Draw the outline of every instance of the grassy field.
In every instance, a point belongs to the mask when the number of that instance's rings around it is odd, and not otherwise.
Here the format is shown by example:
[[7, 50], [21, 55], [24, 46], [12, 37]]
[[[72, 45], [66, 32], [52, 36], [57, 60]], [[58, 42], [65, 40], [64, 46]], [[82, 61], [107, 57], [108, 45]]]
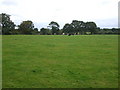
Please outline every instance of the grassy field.
[[0, 35], [0, 90], [2, 89], [2, 35]]
[[3, 59], [3, 88], [117, 88], [118, 86], [118, 36], [116, 35], [87, 35], [69, 36], [59, 35], [54, 36], [26, 35], [9, 35], [7, 36], [3, 36], [3, 49], [2, 53]]

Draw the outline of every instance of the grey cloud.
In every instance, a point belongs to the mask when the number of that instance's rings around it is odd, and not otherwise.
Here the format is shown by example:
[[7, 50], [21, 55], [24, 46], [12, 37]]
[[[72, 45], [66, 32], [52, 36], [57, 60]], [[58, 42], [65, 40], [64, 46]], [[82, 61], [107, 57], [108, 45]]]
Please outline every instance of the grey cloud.
[[96, 22], [98, 26], [98, 27], [105, 28], [117, 28], [118, 26], [118, 19], [116, 18], [112, 18], [110, 19], [105, 19], [97, 20]]

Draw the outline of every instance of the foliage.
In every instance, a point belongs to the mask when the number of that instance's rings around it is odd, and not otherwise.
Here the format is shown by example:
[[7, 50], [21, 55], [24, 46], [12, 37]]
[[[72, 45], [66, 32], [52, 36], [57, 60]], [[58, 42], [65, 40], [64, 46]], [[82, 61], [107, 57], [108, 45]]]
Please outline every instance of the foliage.
[[78, 34], [79, 31], [80, 34], [84, 34], [81, 32], [84, 32], [84, 29], [85, 25], [83, 21], [73, 20], [71, 24], [73, 28], [75, 34]]
[[17, 35], [21, 34], [21, 31], [18, 29], [14, 29], [10, 31], [10, 34], [13, 35]]
[[74, 31], [72, 25], [67, 23], [67, 24], [64, 25], [63, 29], [63, 33], [67, 34], [71, 33], [70, 34], [74, 33]]
[[97, 29], [97, 24], [96, 26], [95, 22], [86, 22], [85, 24], [85, 28], [87, 32], [91, 32], [93, 35], [95, 33]]
[[50, 28], [41, 28], [39, 32], [38, 28], [34, 28], [34, 23], [30, 20], [24, 21], [23, 20], [19, 26], [18, 24], [18, 29], [15, 29], [15, 25], [16, 26], [12, 20], [10, 20], [10, 15], [6, 14], [7, 13], [2, 13], [1, 15], [0, 13], [0, 18], [1, 16], [2, 20], [0, 20], [0, 35], [1, 33], [1, 27], [2, 29], [2, 34], [9, 34], [13, 35], [18, 34], [25, 34], [34, 35], [38, 34], [43, 35], [63, 35], [61, 34], [68, 35], [83, 35], [87, 34], [85, 35], [96, 34], [120, 34], [120, 28], [114, 28], [110, 29], [106, 28], [101, 29], [99, 26], [98, 28], [95, 22], [87, 22], [75, 20], [71, 21], [73, 22], [69, 24], [70, 23], [66, 23], [60, 31], [59, 27], [60, 29], [60, 25], [57, 22], [53, 21], [50, 22], [48, 27]]
[[42, 35], [51, 35], [52, 33], [49, 29], [45, 28], [41, 28], [40, 33]]
[[59, 33], [59, 24], [56, 22], [52, 21], [51, 23], [50, 21], [49, 27], [50, 25], [52, 32], [51, 30], [52, 34], [52, 35], [59, 34], [58, 31]]
[[23, 21], [18, 27], [20, 28], [18, 29], [22, 31], [22, 34], [32, 34], [32, 32], [34, 29], [34, 25], [32, 21], [28, 20], [27, 21]]
[[86, 23], [82, 21], [74, 20], [73, 20], [71, 24], [65, 24], [65, 26], [63, 28], [63, 32], [65, 33], [78, 34], [86, 34], [86, 32], [96, 33], [95, 32], [97, 28], [97, 25], [93, 22], [86, 22]]
[[9, 32], [15, 29], [15, 26], [14, 21], [13, 23], [11, 19], [10, 21], [10, 15], [3, 13], [1, 14], [0, 15], [1, 17], [2, 15], [2, 20], [0, 20], [0, 26], [2, 26], [2, 34], [6, 34], [4, 35], [8, 34], [7, 35], [11, 33]]

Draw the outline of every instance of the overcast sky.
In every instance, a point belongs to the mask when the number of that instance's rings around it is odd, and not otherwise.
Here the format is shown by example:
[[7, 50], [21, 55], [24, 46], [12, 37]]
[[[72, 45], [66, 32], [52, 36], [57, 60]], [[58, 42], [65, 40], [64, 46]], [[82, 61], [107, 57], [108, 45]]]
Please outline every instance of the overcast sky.
[[96, 22], [97, 26], [103, 28], [119, 27], [118, 26], [118, 4], [119, 0], [0, 0], [0, 13], [6, 13], [10, 15], [11, 15], [11, 20], [17, 24], [17, 25], [21, 23], [22, 21], [29, 20], [33, 21], [33, 22], [35, 26], [36, 27], [40, 29], [40, 28], [44, 27], [46, 28], [51, 21], [57, 21], [60, 26], [61, 29], [66, 23], [71, 23], [73, 19], [74, 20], [77, 20], [86, 22], [88, 21], [92, 21]]

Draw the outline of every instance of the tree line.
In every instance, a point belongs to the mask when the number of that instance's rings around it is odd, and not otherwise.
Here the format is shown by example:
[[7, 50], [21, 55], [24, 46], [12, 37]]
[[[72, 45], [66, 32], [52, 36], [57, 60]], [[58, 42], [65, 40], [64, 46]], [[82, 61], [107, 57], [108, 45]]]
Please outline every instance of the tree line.
[[2, 28], [1, 34], [6, 35], [16, 35], [20, 34], [31, 35], [39, 35], [37, 34], [42, 35], [84, 35], [99, 34], [120, 34], [120, 28], [116, 28], [108, 29], [107, 28], [101, 29], [99, 26], [98, 28], [95, 22], [86, 22], [75, 20], [74, 20], [70, 23], [66, 23], [61, 30], [60, 28], [59, 30], [60, 26], [57, 22], [53, 21], [50, 22], [48, 26], [49, 27], [43, 28], [42, 27], [39, 31], [38, 28], [35, 28], [33, 22], [31, 20], [23, 21], [19, 24], [21, 25], [15, 25], [13, 21], [10, 19], [10, 15], [6, 14], [7, 13], [2, 13], [1, 15], [0, 13], [0, 18], [2, 18], [2, 20], [0, 20], [0, 28]]

